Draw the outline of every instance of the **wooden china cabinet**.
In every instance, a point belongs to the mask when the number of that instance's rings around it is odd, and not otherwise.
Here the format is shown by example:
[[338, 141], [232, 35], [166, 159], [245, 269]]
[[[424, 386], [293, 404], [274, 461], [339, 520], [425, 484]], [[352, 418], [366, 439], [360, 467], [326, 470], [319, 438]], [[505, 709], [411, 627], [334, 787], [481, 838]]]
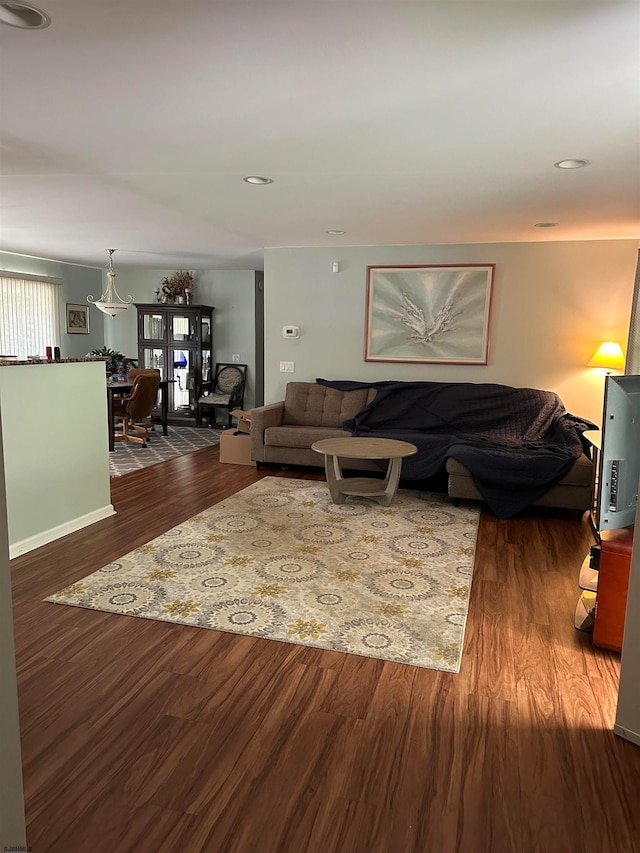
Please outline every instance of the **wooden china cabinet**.
[[195, 420], [196, 406], [202, 383], [211, 378], [213, 359], [213, 307], [199, 305], [153, 304], [136, 304], [138, 319], [138, 366], [160, 369], [161, 379], [169, 379], [168, 394], [168, 417], [175, 422]]

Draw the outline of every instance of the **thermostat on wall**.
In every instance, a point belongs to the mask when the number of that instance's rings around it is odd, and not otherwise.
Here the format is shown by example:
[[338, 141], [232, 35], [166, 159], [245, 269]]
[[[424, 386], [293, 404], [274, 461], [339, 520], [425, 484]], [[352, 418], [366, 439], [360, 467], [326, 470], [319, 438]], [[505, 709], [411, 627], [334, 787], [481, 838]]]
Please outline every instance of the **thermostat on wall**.
[[295, 338], [299, 337], [300, 333], [300, 328], [296, 326], [284, 326], [282, 332], [284, 338]]

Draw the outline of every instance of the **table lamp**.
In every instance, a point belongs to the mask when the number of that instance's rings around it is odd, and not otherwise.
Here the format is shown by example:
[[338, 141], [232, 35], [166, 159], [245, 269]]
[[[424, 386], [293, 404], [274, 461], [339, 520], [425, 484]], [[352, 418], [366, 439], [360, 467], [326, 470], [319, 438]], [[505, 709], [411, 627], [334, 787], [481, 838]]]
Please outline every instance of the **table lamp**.
[[625, 367], [625, 358], [620, 345], [616, 342], [608, 341], [601, 344], [587, 364], [588, 367], [604, 368], [609, 375], [612, 370], [619, 370], [623, 371]]

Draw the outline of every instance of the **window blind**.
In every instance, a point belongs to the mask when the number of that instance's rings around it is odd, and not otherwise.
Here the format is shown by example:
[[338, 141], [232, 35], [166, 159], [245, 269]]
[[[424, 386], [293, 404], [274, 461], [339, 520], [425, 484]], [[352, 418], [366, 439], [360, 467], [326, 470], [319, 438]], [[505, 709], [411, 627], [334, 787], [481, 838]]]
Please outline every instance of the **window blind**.
[[0, 271], [0, 355], [16, 355], [20, 360], [26, 360], [30, 356], [45, 356], [47, 346], [60, 346], [59, 295], [60, 280]]

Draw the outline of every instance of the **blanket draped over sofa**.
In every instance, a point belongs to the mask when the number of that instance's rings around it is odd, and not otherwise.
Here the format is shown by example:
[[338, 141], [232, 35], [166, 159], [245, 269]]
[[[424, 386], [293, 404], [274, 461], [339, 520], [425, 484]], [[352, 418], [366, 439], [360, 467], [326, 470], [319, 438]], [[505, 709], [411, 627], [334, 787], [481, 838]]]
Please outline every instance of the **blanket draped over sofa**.
[[452, 457], [469, 470], [484, 500], [495, 515], [502, 518], [510, 518], [541, 496], [565, 476], [589, 444], [581, 436], [585, 430], [599, 429], [592, 422], [568, 413], [558, 395], [548, 391], [485, 383], [412, 382], [386, 381], [377, 382], [335, 381], [317, 379], [317, 383], [343, 391], [374, 387], [377, 391], [375, 399], [342, 426], [354, 435], [402, 439], [416, 445], [419, 453], [403, 460], [402, 479], [417, 480], [433, 476], [444, 468], [447, 458]]

